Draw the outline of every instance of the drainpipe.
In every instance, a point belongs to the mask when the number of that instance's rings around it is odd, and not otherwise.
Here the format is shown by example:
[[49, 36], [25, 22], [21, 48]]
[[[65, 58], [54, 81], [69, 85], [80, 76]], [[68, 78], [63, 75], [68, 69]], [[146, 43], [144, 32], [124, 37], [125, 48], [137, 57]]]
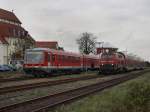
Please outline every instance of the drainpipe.
[[8, 44], [6, 44], [7, 46], [7, 64], [9, 64], [8, 61]]

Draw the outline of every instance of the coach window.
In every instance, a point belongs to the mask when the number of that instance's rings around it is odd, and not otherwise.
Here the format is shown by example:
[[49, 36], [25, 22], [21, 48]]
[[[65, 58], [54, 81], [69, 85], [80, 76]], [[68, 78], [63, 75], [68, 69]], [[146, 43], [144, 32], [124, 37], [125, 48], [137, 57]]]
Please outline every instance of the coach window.
[[70, 55], [70, 61], [72, 64], [72, 57]]
[[76, 62], [78, 62], [78, 57], [76, 57]]
[[67, 62], [66, 61], [66, 56], [63, 56], [63, 63]]
[[65, 62], [65, 57], [66, 56], [62, 55], [62, 62]]
[[62, 56], [60, 54], [59, 56], [59, 60], [61, 63], [62, 59]]
[[47, 59], [49, 63], [50, 61], [50, 54], [48, 54], [48, 59]]
[[65, 61], [68, 61], [68, 56], [65, 56]]
[[80, 61], [80, 57], [78, 57], [78, 63]]
[[54, 63], [55, 59], [55, 55], [52, 55], [52, 60]]
[[73, 61], [74, 61], [72, 56], [70, 57], [71, 59], [71, 63], [73, 63]]
[[75, 62], [76, 64], [78, 60], [76, 56], [75, 58]]
[[78, 57], [76, 57], [76, 62], [78, 62]]
[[76, 61], [76, 58], [75, 60], [76, 57], [73, 57], [73, 63], [77, 62]]
[[76, 57], [73, 57], [73, 61], [75, 64], [76, 60]]
[[72, 64], [72, 60], [73, 60], [71, 55], [70, 57], [70, 61]]
[[57, 56], [57, 60], [59, 63], [60, 59], [59, 55], [57, 55]]
[[64, 64], [66, 59], [65, 58], [67, 57], [63, 56], [63, 60]]
[[58, 55], [58, 59], [60, 63], [61, 61], [61, 55]]
[[72, 57], [68, 56], [68, 60], [70, 63], [71, 58]]
[[71, 57], [71, 61], [73, 64], [74, 60], [74, 57]]
[[73, 57], [71, 55], [70, 57], [70, 61], [72, 64], [73, 60]]

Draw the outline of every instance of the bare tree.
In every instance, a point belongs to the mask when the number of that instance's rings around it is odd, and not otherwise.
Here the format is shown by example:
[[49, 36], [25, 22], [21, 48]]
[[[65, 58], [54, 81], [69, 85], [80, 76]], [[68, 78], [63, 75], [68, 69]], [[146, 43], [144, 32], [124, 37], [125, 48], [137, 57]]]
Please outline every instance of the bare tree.
[[86, 54], [95, 53], [95, 50], [96, 46], [95, 48], [96, 41], [96, 37], [93, 36], [93, 34], [85, 32], [86, 33], [82, 33], [81, 38], [77, 39], [77, 44], [78, 42], [80, 52]]

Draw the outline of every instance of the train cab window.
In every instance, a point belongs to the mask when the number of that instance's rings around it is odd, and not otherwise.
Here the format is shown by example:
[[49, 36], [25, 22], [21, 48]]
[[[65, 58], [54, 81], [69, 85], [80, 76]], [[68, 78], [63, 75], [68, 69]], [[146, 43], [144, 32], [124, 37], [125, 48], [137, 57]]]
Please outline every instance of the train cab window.
[[122, 58], [122, 56], [120, 55], [117, 57]]
[[122, 60], [125, 58], [121, 55], [119, 55], [119, 58]]

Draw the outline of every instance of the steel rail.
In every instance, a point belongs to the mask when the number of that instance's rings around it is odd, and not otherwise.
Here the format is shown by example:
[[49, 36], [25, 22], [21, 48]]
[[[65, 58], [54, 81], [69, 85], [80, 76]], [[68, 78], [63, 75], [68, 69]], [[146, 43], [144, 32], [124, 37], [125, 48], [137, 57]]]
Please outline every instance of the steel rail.
[[36, 88], [48, 86], [57, 85], [65, 83], [68, 83], [77, 81], [82, 80], [86, 80], [91, 79], [98, 78], [101, 76], [84, 76], [76, 78], [72, 78], [60, 79], [62, 80], [59, 79], [51, 81], [39, 82], [40, 83], [25, 84], [13, 86], [6, 87], [0, 88], [0, 94], [3, 94], [13, 92], [27, 90]]
[[137, 77], [145, 73], [150, 71], [150, 70], [145, 70], [147, 71], [144, 71], [136, 73], [131, 73], [127, 75], [122, 76], [118, 78], [113, 79], [102, 82], [101, 82], [87, 86], [78, 88], [71, 90], [59, 93], [38, 98], [23, 102], [22, 103], [14, 104], [3, 107], [0, 108], [0, 112], [37, 112], [46, 111], [48, 109], [61, 104], [66, 102], [70, 102], [72, 100], [88, 95], [92, 93], [97, 92], [102, 90], [119, 84], [126, 81]]
[[26, 80], [35, 79], [34, 77], [19, 77], [21, 78], [18, 77], [16, 78], [2, 78], [0, 79], [0, 83], [2, 83], [12, 81], [22, 81]]

